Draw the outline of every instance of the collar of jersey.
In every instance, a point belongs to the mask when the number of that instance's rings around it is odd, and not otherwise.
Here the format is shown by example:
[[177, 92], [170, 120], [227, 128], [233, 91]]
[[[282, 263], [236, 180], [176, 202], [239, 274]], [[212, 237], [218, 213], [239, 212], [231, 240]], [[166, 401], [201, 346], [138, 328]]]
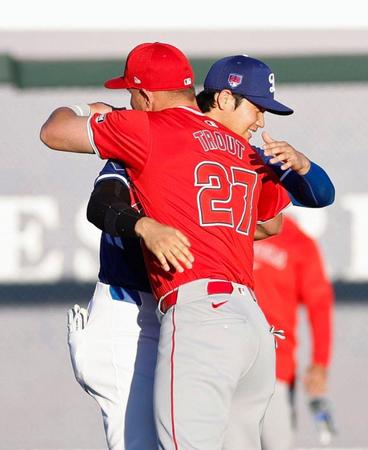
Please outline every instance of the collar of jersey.
[[204, 116], [204, 115], [198, 108], [198, 110], [191, 107], [185, 106], [177, 106], [176, 108], [184, 109], [197, 115]]

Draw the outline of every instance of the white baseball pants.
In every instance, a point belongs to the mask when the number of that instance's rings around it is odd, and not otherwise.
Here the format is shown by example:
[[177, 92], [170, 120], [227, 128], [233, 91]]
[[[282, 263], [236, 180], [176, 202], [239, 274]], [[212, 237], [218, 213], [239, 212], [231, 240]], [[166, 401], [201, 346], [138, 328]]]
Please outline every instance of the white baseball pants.
[[99, 282], [88, 307], [89, 315], [87, 325], [83, 330], [71, 332], [69, 336], [70, 353], [73, 367], [76, 378], [81, 385], [98, 403], [102, 412], [108, 446], [110, 450], [157, 450], [157, 440], [153, 417], [153, 383], [159, 333], [159, 324], [155, 311], [157, 304], [150, 293], [138, 292], [143, 305], [138, 309], [136, 304], [129, 301], [129, 296], [125, 292], [127, 301], [112, 298], [110, 286]]

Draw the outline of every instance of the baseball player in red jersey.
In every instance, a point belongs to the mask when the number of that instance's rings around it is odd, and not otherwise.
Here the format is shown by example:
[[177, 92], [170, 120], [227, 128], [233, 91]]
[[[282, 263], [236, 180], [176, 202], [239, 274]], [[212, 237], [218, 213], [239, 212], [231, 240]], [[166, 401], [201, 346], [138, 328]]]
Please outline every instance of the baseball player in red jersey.
[[267, 240], [255, 243], [255, 289], [258, 301], [269, 322], [284, 330], [286, 339], [280, 342], [276, 351], [276, 389], [266, 413], [262, 436], [262, 450], [291, 450], [293, 437], [292, 406], [290, 399], [290, 392], [296, 376], [296, 364], [295, 357], [297, 344], [296, 339], [297, 315], [299, 306], [303, 305], [306, 309], [311, 330], [312, 342], [311, 364], [307, 370], [304, 380], [306, 391], [311, 397], [324, 395], [326, 391], [327, 369], [329, 363], [331, 347], [333, 294], [331, 282], [327, 279], [316, 242], [302, 231], [292, 219], [285, 217], [282, 233]]
[[[273, 99], [274, 79], [269, 68], [259, 61], [240, 56], [231, 61], [224, 60], [220, 71], [216, 65], [209, 71], [208, 84], [217, 79], [223, 87], [213, 86], [216, 91], [213, 107], [207, 115], [199, 113], [192, 94], [193, 75], [187, 60], [177, 49], [165, 47], [146, 54], [134, 76], [121, 78], [111, 82], [130, 89], [133, 106], [149, 97], [153, 100], [153, 112], [129, 111], [113, 112], [104, 105], [94, 105], [99, 111], [88, 120], [77, 116], [67, 108], [57, 109], [42, 128], [41, 138], [50, 148], [88, 153], [96, 152], [105, 158], [117, 158], [124, 161], [146, 213], [157, 220], [179, 228], [189, 237], [195, 259], [192, 270], [183, 272], [164, 272], [158, 263], [146, 254], [153, 289], [158, 300], [162, 319], [155, 387], [156, 422], [160, 449], [179, 448], [202, 450], [260, 448], [260, 424], [273, 389], [274, 344], [267, 323], [252, 294], [253, 238], [257, 220], [263, 222], [260, 232], [266, 235], [278, 231], [280, 222], [278, 215], [289, 202], [286, 192], [278, 185], [245, 139], [239, 137], [264, 126], [263, 110], [288, 115], [293, 111]], [[161, 77], [163, 85], [157, 91], [139, 88], [146, 76], [143, 61], [156, 61], [158, 68], [169, 51], [176, 55], [176, 61]], [[238, 101], [231, 90], [240, 85], [246, 73], [244, 86], [258, 87], [257, 105], [246, 99], [247, 93]], [[162, 98], [171, 99], [172, 108], [161, 110]]]

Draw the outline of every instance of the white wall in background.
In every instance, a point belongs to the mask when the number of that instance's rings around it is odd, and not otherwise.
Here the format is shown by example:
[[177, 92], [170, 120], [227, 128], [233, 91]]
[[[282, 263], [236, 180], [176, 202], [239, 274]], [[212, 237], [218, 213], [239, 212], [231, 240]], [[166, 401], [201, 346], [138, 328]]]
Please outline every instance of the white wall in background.
[[237, 28], [257, 29], [340, 28], [368, 28], [368, 22], [366, 0], [335, 1], [331, 0], [286, 0], [254, 2], [247, 2], [243, 0], [233, 0], [221, 6], [214, 1], [204, 0], [200, 2], [193, 0], [174, 1], [162, 0], [143, 0], [135, 2], [128, 2], [120, 0], [111, 0], [104, 2], [93, 0], [87, 1], [63, 0], [63, 2], [46, 2], [42, 0], [20, 0], [12, 2], [7, 2], [0, 15], [0, 29], [7, 30], [40, 29], [46, 30], [75, 29], [97, 29], [101, 30], [112, 29], [132, 30], [143, 29], [201, 29], [216, 28], [220, 29]]

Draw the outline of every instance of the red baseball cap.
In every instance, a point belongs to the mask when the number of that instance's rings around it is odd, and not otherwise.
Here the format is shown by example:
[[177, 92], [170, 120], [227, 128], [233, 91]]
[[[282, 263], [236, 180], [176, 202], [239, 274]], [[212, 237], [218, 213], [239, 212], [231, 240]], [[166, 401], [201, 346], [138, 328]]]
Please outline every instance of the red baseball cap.
[[186, 56], [178, 49], [172, 45], [156, 42], [154, 43], [143, 43], [134, 48], [128, 55], [123, 76], [107, 80], [104, 84], [105, 87], [111, 89], [146, 89], [152, 91], [160, 91], [185, 89], [194, 86], [194, 77], [193, 70]]

